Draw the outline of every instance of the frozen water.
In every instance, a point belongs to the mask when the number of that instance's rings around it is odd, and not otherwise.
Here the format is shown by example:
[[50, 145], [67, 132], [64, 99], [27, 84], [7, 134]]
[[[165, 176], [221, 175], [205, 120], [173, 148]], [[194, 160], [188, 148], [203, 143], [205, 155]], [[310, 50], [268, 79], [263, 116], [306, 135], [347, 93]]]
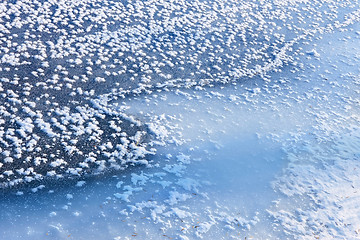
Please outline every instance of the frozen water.
[[169, 1], [76, 1], [64, 0], [60, 2], [31, 1], [5, 1], [1, 3], [0, 68], [1, 118], [0, 145], [4, 158], [1, 164], [0, 184], [2, 188], [31, 183], [35, 185], [43, 180], [80, 177], [84, 175], [115, 171], [126, 168], [130, 164], [143, 163], [145, 155], [155, 153], [148, 146], [147, 126], [120, 111], [109, 111], [107, 104], [134, 94], [144, 94], [171, 89], [207, 86], [229, 83], [234, 83], [273, 71], [281, 71], [281, 67], [291, 62], [300, 54], [306, 53], [310, 56], [318, 57], [320, 53], [299, 46], [315, 36], [338, 29], [345, 29], [359, 19], [358, 1], [315, 1], [311, 2], [295, 1], [282, 2], [276, 1]]
[[280, 1], [155, 2], [145, 1], [84, 1], [34, 2], [8, 1], [0, 4], [2, 33], [1, 37], [0, 124], [1, 162], [0, 239], [197, 239], [358, 239], [360, 234], [359, 201], [360, 111], [359, 12], [357, 1]]

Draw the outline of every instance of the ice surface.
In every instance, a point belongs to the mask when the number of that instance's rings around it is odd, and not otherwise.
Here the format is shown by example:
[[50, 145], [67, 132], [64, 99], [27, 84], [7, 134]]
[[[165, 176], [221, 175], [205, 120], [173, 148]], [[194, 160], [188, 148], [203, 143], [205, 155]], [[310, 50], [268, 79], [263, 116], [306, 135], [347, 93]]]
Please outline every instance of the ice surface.
[[[1, 49], [0, 112], [0, 163], [2, 190], [0, 200], [0, 239], [7, 239], [248, 239], [358, 239], [360, 234], [359, 201], [360, 112], [359, 107], [360, 65], [359, 4], [355, 1], [259, 1], [170, 2], [130, 1], [87, 1], [39, 2], [6, 1], [0, 4]], [[93, 176], [85, 173], [98, 173], [109, 168], [113, 171]]]
[[72, 1], [48, 2], [33, 0], [29, 1], [5, 1], [1, 2], [0, 69], [0, 129], [0, 148], [8, 155], [1, 162], [0, 186], [6, 188], [21, 184], [35, 184], [42, 180], [68, 178], [122, 169], [133, 163], [147, 164], [143, 156], [153, 153], [148, 147], [149, 139], [146, 128], [136, 118], [114, 108], [110, 111], [107, 105], [113, 101], [118, 102], [120, 109], [124, 107], [118, 100], [134, 94], [144, 94], [176, 88], [210, 86], [217, 84], [234, 83], [273, 71], [281, 71], [281, 67], [293, 61], [302, 52], [318, 58], [318, 52], [308, 49], [304, 51], [299, 45], [315, 36], [338, 29], [343, 29], [360, 19], [356, 1], [329, 1], [325, 4], [320, 1], [307, 2], [297, 1], [282, 2], [274, 1], [155, 1]]

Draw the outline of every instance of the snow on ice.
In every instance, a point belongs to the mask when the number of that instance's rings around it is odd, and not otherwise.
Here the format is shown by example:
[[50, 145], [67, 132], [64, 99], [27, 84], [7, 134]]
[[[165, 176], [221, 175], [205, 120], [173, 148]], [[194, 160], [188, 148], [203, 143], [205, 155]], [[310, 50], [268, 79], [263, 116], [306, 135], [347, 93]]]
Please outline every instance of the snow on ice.
[[360, 10], [358, 1], [222, 1], [121, 1], [109, 0], [15, 1], [0, 2], [0, 186], [1, 190], [0, 238], [13, 239], [198, 239], [358, 239], [360, 233], [359, 203], [360, 110], [360, 61]]

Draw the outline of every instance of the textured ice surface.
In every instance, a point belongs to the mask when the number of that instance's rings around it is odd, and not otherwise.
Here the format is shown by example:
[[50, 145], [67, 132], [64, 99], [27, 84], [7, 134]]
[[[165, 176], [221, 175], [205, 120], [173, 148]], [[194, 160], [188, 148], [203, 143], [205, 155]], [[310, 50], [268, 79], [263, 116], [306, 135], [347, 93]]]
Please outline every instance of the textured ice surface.
[[[1, 42], [0, 115], [1, 181], [5, 187], [25, 181], [32, 182], [22, 187], [6, 189], [0, 194], [0, 239], [198, 239], [359, 239], [359, 152], [360, 34], [358, 1], [310, 1], [217, 2], [69, 1], [60, 2], [18, 1], [1, 2]], [[115, 170], [111, 174], [80, 178], [86, 172], [98, 173], [110, 167]], [[60, 182], [42, 180], [47, 175], [51, 179], [72, 175], [76, 178]]]
[[[81, 176], [85, 173], [98, 173], [110, 168], [117, 170], [125, 168], [130, 162], [146, 163], [145, 156], [154, 150], [147, 148], [149, 138], [146, 127], [132, 117], [118, 111], [110, 111], [106, 104], [112, 101], [118, 102], [120, 110], [124, 106], [118, 100], [134, 94], [144, 94], [181, 87], [208, 86], [220, 83], [240, 82], [252, 77], [272, 71], [281, 71], [281, 66], [293, 61], [294, 57], [304, 52], [300, 46], [306, 39], [347, 26], [358, 20], [359, 16], [357, 1], [314, 1], [310, 2], [296, 1], [139, 1], [44, 1], [32, 0], [28, 1], [3, 1], [0, 5], [0, 139], [1, 163], [0, 186], [7, 187], [49, 178], [55, 179]], [[308, 54], [317, 57], [317, 51]]]

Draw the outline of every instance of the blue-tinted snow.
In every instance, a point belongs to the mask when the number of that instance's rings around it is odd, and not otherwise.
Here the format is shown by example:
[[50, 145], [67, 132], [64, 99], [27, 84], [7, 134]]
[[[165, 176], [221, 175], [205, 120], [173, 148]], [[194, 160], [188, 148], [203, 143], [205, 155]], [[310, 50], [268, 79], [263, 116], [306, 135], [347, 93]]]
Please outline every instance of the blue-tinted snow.
[[[42, 182], [29, 188], [5, 192], [1, 195], [0, 236], [5, 239], [166, 239], [285, 239], [357, 239], [359, 232], [359, 156], [360, 149], [359, 116], [359, 65], [360, 27], [349, 20], [358, 16], [356, 12], [342, 19], [347, 10], [336, 13], [342, 21], [330, 26], [327, 33], [312, 31], [306, 40], [297, 43], [298, 52], [290, 55], [292, 65], [280, 67], [276, 65], [276, 71], [232, 84], [212, 86], [201, 84], [191, 89], [178, 88], [137, 96], [130, 96], [120, 101], [114, 98], [115, 94], [102, 94], [94, 104], [101, 111], [116, 112], [123, 118], [146, 125], [155, 139], [149, 145], [158, 150], [155, 156], [146, 158], [144, 164], [125, 169], [111, 176], [97, 176], [90, 178], [68, 180], [58, 184], [47, 184]], [[105, 152], [112, 147], [106, 140], [100, 149]], [[282, 2], [283, 6], [297, 6], [295, 2]], [[313, 4], [306, 2], [300, 4], [310, 8]], [[335, 4], [352, 4], [344, 1]], [[113, 126], [114, 121], [109, 120], [109, 126]], [[5, 151], [5, 157], [13, 157]], [[3, 171], [6, 176], [12, 173]], [[12, 159], [6, 159], [8, 165]], [[132, 141], [138, 142], [135, 136]]]

